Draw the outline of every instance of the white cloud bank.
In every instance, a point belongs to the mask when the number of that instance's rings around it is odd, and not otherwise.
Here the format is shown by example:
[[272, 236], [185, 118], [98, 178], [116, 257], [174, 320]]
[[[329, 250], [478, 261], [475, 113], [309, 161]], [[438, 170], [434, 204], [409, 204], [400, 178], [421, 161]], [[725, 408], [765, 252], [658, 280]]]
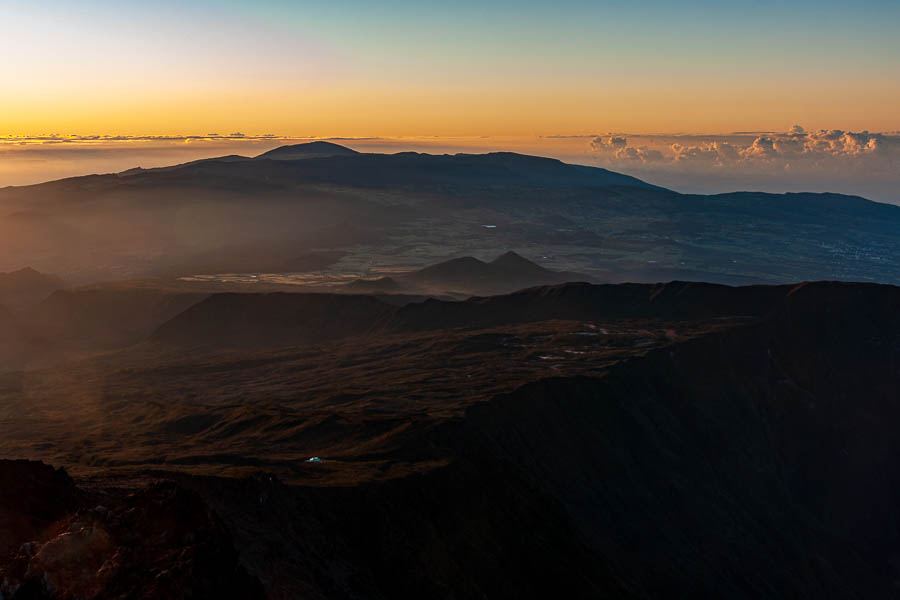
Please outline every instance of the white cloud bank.
[[900, 204], [900, 136], [895, 132], [888, 133], [858, 132], [835, 129], [806, 132], [799, 124], [785, 132], [743, 133], [713, 136], [683, 135], [632, 135], [621, 133], [590, 137], [587, 151], [594, 163], [615, 170], [622, 170], [659, 184], [693, 192], [732, 191], [738, 189], [773, 191], [831, 191], [862, 195], [878, 200]]
[[642, 162], [661, 161], [670, 161], [678, 163], [697, 162], [709, 165], [731, 165], [735, 163], [764, 163], [769, 167], [773, 161], [806, 160], [819, 160], [831, 158], [869, 157], [888, 157], [889, 147], [900, 145], [900, 137], [890, 134], [836, 130], [823, 130], [806, 133], [801, 126], [794, 125], [788, 133], [770, 133], [758, 135], [749, 140], [747, 134], [737, 134], [722, 136], [710, 136], [705, 140], [697, 141], [699, 136], [653, 136], [654, 140], [658, 139], [656, 148], [647, 145], [645, 140], [651, 136], [635, 136], [643, 142], [636, 145], [628, 143], [634, 136], [621, 135], [597, 136], [590, 141], [591, 150], [600, 155], [607, 154], [609, 158], [638, 160]]

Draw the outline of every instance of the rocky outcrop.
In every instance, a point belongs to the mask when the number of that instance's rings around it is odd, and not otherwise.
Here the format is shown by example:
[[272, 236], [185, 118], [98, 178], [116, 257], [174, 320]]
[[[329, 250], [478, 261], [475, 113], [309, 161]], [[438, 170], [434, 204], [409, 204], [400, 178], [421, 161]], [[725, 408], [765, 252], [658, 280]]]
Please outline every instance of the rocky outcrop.
[[37, 538], [53, 523], [78, 506], [82, 495], [64, 469], [56, 469], [40, 462], [21, 460], [0, 460], [0, 555], [26, 542]]
[[5, 540], [19, 545], [0, 561], [0, 598], [93, 599], [118, 598], [260, 598], [263, 588], [238, 564], [238, 555], [229, 533], [217, 516], [197, 495], [171, 483], [158, 483], [128, 495], [82, 493], [65, 474], [40, 463], [3, 461], [0, 470], [6, 493], [0, 492], [0, 507], [4, 528], [12, 523]]

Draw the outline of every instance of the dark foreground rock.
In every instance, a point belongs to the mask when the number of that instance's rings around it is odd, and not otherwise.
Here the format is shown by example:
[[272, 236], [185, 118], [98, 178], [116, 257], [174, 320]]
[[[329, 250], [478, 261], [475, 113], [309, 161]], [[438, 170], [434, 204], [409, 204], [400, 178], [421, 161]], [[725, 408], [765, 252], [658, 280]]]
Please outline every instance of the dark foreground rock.
[[[429, 419], [393, 408], [391, 429], [351, 423], [360, 437], [346, 453], [296, 465], [290, 485], [267, 473], [232, 478], [195, 470], [175, 473], [178, 462], [160, 463], [160, 468], [84, 480], [80, 489], [65, 473], [35, 462], [0, 462], [0, 518], [9, 552], [0, 562], [1, 598], [442, 598], [896, 598], [900, 592], [900, 441], [900, 289], [889, 286], [824, 283], [740, 290], [685, 285], [662, 287], [642, 304], [620, 303], [643, 314], [672, 305], [673, 323], [701, 311], [704, 318], [733, 315], [754, 317], [619, 357], [588, 374], [545, 377]], [[558, 304], [586, 318], [599, 302], [593, 289], [578, 286], [543, 290], [527, 301], [553, 317]], [[278, 439], [278, 461], [245, 463], [246, 470], [281, 466], [288, 458], [287, 439]], [[173, 431], [207, 449], [211, 438], [197, 437], [205, 423]], [[523, 296], [465, 303], [465, 312], [496, 302], [512, 308]], [[228, 441], [235, 454], [205, 460], [243, 459], [241, 444]], [[423, 400], [416, 410], [437, 412], [443, 403]], [[485, 349], [505, 342], [499, 335], [479, 338]], [[295, 430], [297, 439], [316, 439], [313, 426]], [[327, 429], [331, 437], [348, 444], [347, 430]], [[242, 399], [248, 422], [261, 409]], [[597, 329], [581, 331], [589, 338], [614, 337]], [[391, 405], [372, 401], [367, 418]], [[117, 491], [110, 482], [131, 486], [132, 492]], [[619, 323], [638, 323], [630, 312]], [[419, 358], [433, 350], [416, 345]], [[512, 311], [490, 310], [505, 320]], [[249, 456], [257, 442], [243, 441]], [[284, 422], [273, 421], [270, 437]]]
[[[32, 496], [23, 503], [6, 495], [0, 508], [8, 519], [20, 524], [31, 524], [30, 531], [20, 528], [9, 537], [23, 543], [0, 564], [0, 599], [202, 598], [262, 598], [262, 587], [238, 563], [238, 555], [231, 538], [221, 521], [197, 495], [171, 483], [157, 483], [134, 493], [117, 495], [80, 493], [64, 474], [39, 463], [2, 461], [0, 475], [5, 479], [24, 478], [24, 487]], [[78, 495], [82, 508], [63, 516], [64, 511], [78, 504], [72, 501]], [[40, 491], [28, 484], [36, 479], [43, 479]], [[14, 483], [7, 490], [23, 490]], [[99, 500], [108, 503], [86, 508]], [[51, 516], [62, 517], [48, 525]]]

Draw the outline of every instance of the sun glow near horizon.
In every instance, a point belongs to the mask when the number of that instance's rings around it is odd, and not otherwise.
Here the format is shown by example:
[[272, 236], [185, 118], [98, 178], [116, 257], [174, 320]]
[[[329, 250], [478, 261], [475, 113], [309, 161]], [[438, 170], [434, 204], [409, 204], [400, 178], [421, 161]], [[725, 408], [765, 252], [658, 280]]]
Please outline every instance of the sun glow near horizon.
[[[6, 27], [0, 43], [0, 185], [35, 183], [65, 176], [163, 165], [232, 153], [252, 155], [284, 143], [327, 138], [367, 151], [469, 152], [510, 150], [614, 169], [687, 191], [830, 189], [898, 203], [898, 144], [900, 93], [900, 2], [868, 0], [852, 5], [832, 0], [714, 2], [705, 0], [635, 2], [568, 0], [524, 4], [507, 0], [489, 3], [392, 0], [376, 4], [359, 0], [328, 4], [299, 0], [160, 1], [152, 5], [134, 0], [10, 0], [0, 5], [0, 20]], [[782, 138], [798, 123], [809, 133], [799, 150]]]
[[344, 3], [339, 7], [303, 2], [163, 2], [152, 7], [136, 2], [48, 0], [28, 3], [14, 0], [0, 7], [0, 21], [8, 25], [0, 44], [5, 60], [0, 66], [0, 132], [29, 135], [44, 131], [107, 135], [191, 135], [208, 131], [251, 131], [293, 136], [549, 136], [611, 131], [716, 133], [749, 130], [780, 130], [802, 121], [808, 129], [831, 128], [880, 131], [900, 129], [900, 42], [891, 25], [900, 17], [898, 4], [871, 0], [853, 8], [839, 3], [733, 3], [728, 7], [694, 1], [673, 6], [655, 1], [630, 4], [568, 0], [557, 5], [498, 2], [486, 8], [465, 0], [450, 7], [431, 2]]

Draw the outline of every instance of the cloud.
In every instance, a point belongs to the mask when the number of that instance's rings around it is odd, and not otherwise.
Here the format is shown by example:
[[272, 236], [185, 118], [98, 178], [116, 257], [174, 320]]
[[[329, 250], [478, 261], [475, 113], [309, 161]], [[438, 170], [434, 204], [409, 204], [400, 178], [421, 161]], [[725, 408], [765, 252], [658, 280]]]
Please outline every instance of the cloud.
[[[599, 160], [606, 162], [629, 161], [668, 163], [675, 167], [769, 168], [777, 166], [796, 168], [804, 166], [818, 169], [845, 164], [851, 159], [871, 159], [868, 164], [882, 168], [896, 163], [900, 157], [900, 136], [881, 133], [859, 132], [830, 129], [808, 132], [801, 125], [794, 125], [787, 132], [756, 133], [742, 133], [719, 136], [676, 135], [670, 136], [611, 135], [606, 137], [596, 136], [590, 141], [590, 148]], [[648, 137], [652, 143], [628, 146], [628, 141], [635, 138], [641, 141]]]
[[779, 156], [779, 152], [776, 148], [776, 142], [775, 138], [766, 136], [760, 136], [755, 139], [751, 145], [739, 152], [744, 158], [756, 160], [770, 160]]
[[739, 159], [741, 155], [741, 149], [726, 141], [715, 141], [696, 145], [686, 145], [679, 143], [669, 145], [672, 160], [679, 163], [688, 163], [721, 164]]
[[163, 142], [222, 141], [270, 141], [275, 140], [294, 141], [320, 139], [311, 137], [279, 136], [273, 134], [251, 135], [235, 132], [228, 135], [221, 135], [217, 133], [212, 133], [205, 135], [70, 135], [53, 134], [33, 135], [14, 135], [0, 136], [0, 144], [82, 144], [114, 142]]
[[609, 135], [609, 137], [595, 136], [591, 142], [591, 147], [596, 151], [610, 150], [615, 151], [615, 150], [625, 148], [628, 142], [626, 137]]
[[[727, 191], [737, 189], [754, 189], [774, 191], [800, 190], [839, 191], [900, 204], [900, 132], [851, 131], [840, 129], [807, 130], [799, 124], [781, 132], [744, 132], [716, 135], [688, 134], [643, 134], [623, 133], [593, 138], [587, 142], [586, 151], [594, 164], [613, 170], [620, 170], [656, 183], [680, 189], [699, 191]], [[627, 140], [627, 144], [616, 147], [615, 140]]]
[[624, 159], [646, 163], [660, 162], [666, 159], [661, 151], [649, 148], [645, 146], [639, 147], [623, 147], [616, 151], [615, 156], [618, 159]]
[[884, 149], [887, 136], [879, 133], [871, 133], [867, 131], [857, 132], [846, 132], [839, 130], [821, 130], [821, 131], [809, 134], [806, 139], [806, 151], [810, 153], [829, 154], [833, 156], [857, 156], [877, 153]]

